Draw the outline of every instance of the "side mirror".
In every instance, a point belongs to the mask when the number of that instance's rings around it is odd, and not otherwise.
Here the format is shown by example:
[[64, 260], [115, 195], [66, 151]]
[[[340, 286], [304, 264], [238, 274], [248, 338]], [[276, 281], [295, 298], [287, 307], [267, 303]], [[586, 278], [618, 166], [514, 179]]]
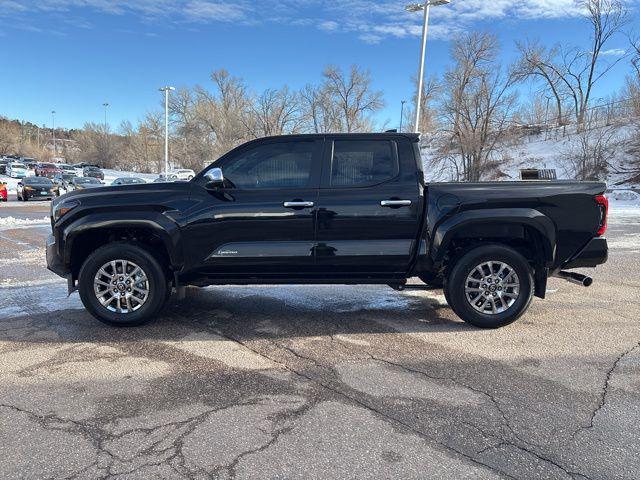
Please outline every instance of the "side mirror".
[[217, 188], [224, 188], [224, 176], [222, 170], [219, 168], [213, 168], [207, 172], [204, 176], [207, 181], [206, 188], [214, 189]]

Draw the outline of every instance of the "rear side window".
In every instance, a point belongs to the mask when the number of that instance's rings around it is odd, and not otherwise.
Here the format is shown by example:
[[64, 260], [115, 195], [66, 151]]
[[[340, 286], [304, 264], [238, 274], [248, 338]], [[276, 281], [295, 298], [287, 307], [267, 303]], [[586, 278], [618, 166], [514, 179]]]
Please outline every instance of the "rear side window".
[[331, 172], [331, 187], [358, 187], [375, 185], [394, 178], [398, 173], [398, 163], [390, 141], [346, 140], [336, 140], [334, 144]]
[[292, 142], [274, 143], [257, 146], [241, 154], [224, 165], [223, 170], [225, 176], [237, 189], [280, 188], [294, 188], [307, 187], [310, 182], [315, 142]]

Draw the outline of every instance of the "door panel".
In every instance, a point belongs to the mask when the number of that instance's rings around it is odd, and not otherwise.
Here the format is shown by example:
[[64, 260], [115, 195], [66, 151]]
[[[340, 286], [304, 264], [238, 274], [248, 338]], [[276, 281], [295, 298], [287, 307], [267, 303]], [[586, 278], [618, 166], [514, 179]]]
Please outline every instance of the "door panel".
[[[373, 147], [369, 141], [359, 144], [337, 146], [335, 142], [325, 149], [324, 163], [325, 171], [318, 201], [317, 226], [316, 269], [329, 274], [385, 274], [407, 272], [411, 261], [423, 208], [422, 189], [415, 175], [415, 164], [403, 164], [399, 157], [396, 142], [387, 142], [392, 147], [389, 155], [386, 149]], [[332, 185], [332, 177], [336, 179], [336, 152], [343, 152], [343, 164], [340, 168], [338, 186]], [[385, 176], [390, 178], [377, 184], [349, 188], [348, 183], [362, 183], [384, 180]], [[413, 158], [412, 153], [407, 161]], [[372, 155], [366, 156], [367, 151]]]
[[207, 275], [228, 275], [241, 274], [270, 275], [289, 274], [314, 266], [315, 221], [321, 163], [322, 140], [261, 142], [255, 148], [263, 151], [254, 151], [250, 145], [213, 164], [222, 169], [227, 184], [223, 190], [207, 190], [204, 184], [195, 189], [201, 201], [188, 220], [185, 235], [188, 251], [198, 256], [194, 261], [192, 268]]

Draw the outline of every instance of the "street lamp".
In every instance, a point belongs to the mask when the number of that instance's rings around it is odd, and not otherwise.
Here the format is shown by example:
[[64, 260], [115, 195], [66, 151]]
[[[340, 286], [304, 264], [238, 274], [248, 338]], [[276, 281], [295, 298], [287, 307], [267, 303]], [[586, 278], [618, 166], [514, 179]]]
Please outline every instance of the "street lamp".
[[400, 133], [402, 133], [403, 121], [404, 110], [404, 106], [406, 102], [406, 100], [401, 100], [401, 110], [400, 125], [399, 129]]
[[449, 4], [452, 0], [431, 0], [423, 4], [412, 4], [405, 7], [405, 11], [412, 12], [424, 11], [424, 16], [420, 60], [418, 84], [418, 91], [416, 109], [415, 132], [419, 134], [420, 128], [420, 120], [422, 96], [424, 77], [424, 69], [428, 28], [430, 9], [431, 6], [437, 6]]
[[107, 129], [107, 110], [110, 105], [110, 104], [106, 102], [102, 104], [104, 108], [104, 129], [106, 135]]
[[169, 93], [175, 90], [175, 87], [170, 86], [166, 86], [159, 89], [159, 91], [164, 92], [165, 96], [165, 179], [168, 179], [169, 155], [169, 120], [168, 116], [169, 104]]
[[52, 117], [52, 132], [54, 151], [54, 158], [57, 157], [56, 139], [55, 134], [55, 118], [56, 112], [54, 109], [51, 113]]

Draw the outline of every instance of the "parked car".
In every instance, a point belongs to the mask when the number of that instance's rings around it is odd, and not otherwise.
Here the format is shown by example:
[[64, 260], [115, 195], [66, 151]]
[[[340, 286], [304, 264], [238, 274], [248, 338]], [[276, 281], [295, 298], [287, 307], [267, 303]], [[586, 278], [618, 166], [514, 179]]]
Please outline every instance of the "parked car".
[[28, 170], [26, 166], [22, 163], [14, 161], [8, 163], [6, 170], [6, 174], [12, 178], [23, 178], [27, 176]]
[[102, 180], [104, 180], [104, 174], [100, 168], [93, 166], [88, 166], [83, 168], [83, 177], [91, 177], [96, 178]]
[[175, 182], [179, 180], [179, 178], [174, 174], [169, 173], [166, 177], [164, 174], [159, 174], [158, 178], [154, 179], [154, 183], [164, 183]]
[[46, 199], [50, 200], [55, 197], [59, 196], [59, 187], [46, 177], [28, 177], [17, 183], [17, 200], [27, 201], [34, 198], [41, 199]]
[[40, 163], [36, 168], [35, 172], [37, 176], [44, 177], [51, 179], [56, 175], [63, 171], [53, 163]]
[[27, 158], [22, 158], [21, 161], [27, 168], [27, 175], [25, 176], [36, 176], [36, 170], [38, 166], [38, 162], [33, 159]]
[[170, 173], [174, 175], [180, 180], [190, 181], [191, 180], [195, 177], [195, 173], [193, 170], [189, 169], [175, 169], [170, 172]]
[[78, 177], [82, 177], [83, 175], [84, 166], [81, 165], [83, 164], [76, 164], [72, 165], [74, 168], [75, 176]]
[[65, 164], [56, 164], [56, 165], [63, 173], [68, 174], [73, 174], [75, 177], [76, 169], [73, 165]]
[[8, 194], [6, 186], [6, 182], [0, 182], [0, 201], [7, 202], [8, 200]]
[[68, 190], [72, 191], [75, 190], [80, 190], [96, 188], [101, 187], [104, 185], [101, 181], [96, 178], [92, 177], [74, 177], [68, 184]]
[[101, 168], [97, 165], [85, 162], [80, 162], [82, 163], [75, 164], [71, 166], [75, 169], [76, 176], [81, 177], [84, 175], [84, 170], [86, 167], [90, 167]]
[[87, 310], [102, 322], [118, 325], [137, 325], [155, 317], [162, 310], [171, 288], [229, 284], [385, 284], [399, 290], [408, 288], [407, 279], [418, 276], [431, 288], [443, 286], [445, 297], [457, 315], [472, 325], [492, 329], [513, 322], [527, 311], [534, 295], [544, 299], [548, 276], [557, 276], [588, 287], [593, 279], [569, 270], [597, 266], [607, 261], [606, 231], [608, 206], [603, 182], [564, 182], [425, 183], [417, 134], [386, 133], [382, 134], [305, 135], [259, 139], [232, 150], [188, 182], [128, 186], [96, 192], [72, 192], [52, 202], [52, 232], [46, 247], [48, 268], [68, 280], [70, 292], [77, 289]]
[[62, 172], [55, 175], [52, 180], [58, 187], [61, 190], [65, 191], [69, 190], [69, 184], [76, 176], [72, 173], [67, 173], [63, 168]]
[[141, 184], [145, 184], [146, 182], [142, 179], [135, 177], [121, 177], [123, 178], [118, 178], [113, 181], [111, 185], [113, 186], [126, 185]]
[[7, 167], [8, 164], [11, 160], [5, 157], [1, 157], [3, 158], [0, 158], [0, 174], [6, 175]]

